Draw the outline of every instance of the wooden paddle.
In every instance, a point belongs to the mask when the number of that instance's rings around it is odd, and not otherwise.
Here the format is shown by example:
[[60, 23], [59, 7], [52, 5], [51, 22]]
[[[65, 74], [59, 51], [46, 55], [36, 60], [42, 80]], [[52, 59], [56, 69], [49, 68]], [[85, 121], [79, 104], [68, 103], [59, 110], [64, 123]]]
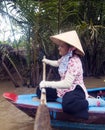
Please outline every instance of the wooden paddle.
[[[46, 90], [43, 88], [42, 87], [41, 94], [40, 105], [38, 107], [36, 114], [34, 125], [34, 130], [52, 130], [50, 122], [50, 117], [49, 110], [46, 105]], [[45, 80], [45, 79], [46, 75], [45, 77], [46, 73], [46, 66], [44, 62], [43, 65], [43, 80]]]

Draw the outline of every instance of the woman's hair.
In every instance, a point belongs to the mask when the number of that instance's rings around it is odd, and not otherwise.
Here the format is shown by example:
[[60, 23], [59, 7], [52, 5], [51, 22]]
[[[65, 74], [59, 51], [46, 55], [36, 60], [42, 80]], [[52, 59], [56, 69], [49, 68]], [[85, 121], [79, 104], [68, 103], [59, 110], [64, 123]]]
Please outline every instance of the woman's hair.
[[81, 57], [81, 54], [77, 53], [79, 51], [76, 49], [74, 50], [73, 51], [73, 55], [78, 55], [76, 56]]
[[69, 48], [74, 47], [70, 45], [71, 44], [66, 43]]

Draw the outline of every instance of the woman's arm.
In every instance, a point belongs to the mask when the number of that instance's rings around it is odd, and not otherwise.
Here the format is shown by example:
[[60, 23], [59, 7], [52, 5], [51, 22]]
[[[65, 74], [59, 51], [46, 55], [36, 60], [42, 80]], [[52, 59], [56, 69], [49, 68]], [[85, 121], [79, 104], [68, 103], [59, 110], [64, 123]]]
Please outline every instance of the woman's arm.
[[44, 59], [41, 61], [52, 66], [57, 67], [59, 66], [58, 60], [51, 60], [44, 58], [46, 59]]
[[57, 88], [63, 89], [70, 88], [70, 87], [72, 84], [75, 78], [75, 77], [68, 72], [67, 72], [65, 77], [66, 78], [60, 81], [41, 81], [40, 86], [40, 88], [46, 87]]

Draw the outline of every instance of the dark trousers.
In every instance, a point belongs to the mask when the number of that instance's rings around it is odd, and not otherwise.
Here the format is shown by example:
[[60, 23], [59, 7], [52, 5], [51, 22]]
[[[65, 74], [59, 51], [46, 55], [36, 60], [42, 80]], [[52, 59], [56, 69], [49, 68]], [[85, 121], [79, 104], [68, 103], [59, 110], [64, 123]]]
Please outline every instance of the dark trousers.
[[[64, 112], [79, 118], [88, 119], [88, 102], [85, 98], [85, 94], [82, 88], [78, 85], [77, 85], [75, 89], [75, 90], [65, 93], [65, 94], [62, 99], [62, 106], [63, 112]], [[59, 97], [57, 97], [57, 93], [56, 89], [48, 88], [46, 88], [46, 93], [47, 101], [57, 101], [55, 100]], [[41, 94], [41, 92], [39, 88], [39, 86], [36, 91], [37, 96], [40, 98]]]
[[70, 91], [72, 92], [67, 92], [63, 97], [62, 105], [63, 111], [76, 117], [81, 118], [88, 119], [88, 115], [89, 117], [88, 112], [88, 102], [85, 98], [85, 94], [81, 86], [77, 85], [75, 89], [76, 90]]
[[[59, 97], [57, 97], [57, 93], [56, 89], [50, 88], [46, 88], [46, 96], [47, 102], [52, 101], [57, 101], [55, 100]], [[36, 91], [36, 93], [39, 99], [40, 99], [41, 95], [41, 89], [40, 91], [39, 86]]]

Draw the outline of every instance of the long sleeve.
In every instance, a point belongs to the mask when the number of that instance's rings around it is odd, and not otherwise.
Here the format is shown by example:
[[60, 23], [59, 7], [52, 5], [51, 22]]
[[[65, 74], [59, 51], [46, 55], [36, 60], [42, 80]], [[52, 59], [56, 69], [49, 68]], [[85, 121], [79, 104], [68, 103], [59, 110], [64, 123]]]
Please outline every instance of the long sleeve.
[[66, 88], [70, 88], [70, 85], [71, 87], [75, 77], [73, 75], [69, 75], [71, 74], [67, 72], [65, 77], [66, 78], [60, 81], [44, 81], [44, 86], [46, 87], [57, 88], [61, 88], [59, 89], [63, 88], [61, 89]]
[[52, 60], [44, 59], [41, 61], [45, 62], [45, 63], [55, 67], [58, 67], [59, 65], [58, 61], [56, 60]]

